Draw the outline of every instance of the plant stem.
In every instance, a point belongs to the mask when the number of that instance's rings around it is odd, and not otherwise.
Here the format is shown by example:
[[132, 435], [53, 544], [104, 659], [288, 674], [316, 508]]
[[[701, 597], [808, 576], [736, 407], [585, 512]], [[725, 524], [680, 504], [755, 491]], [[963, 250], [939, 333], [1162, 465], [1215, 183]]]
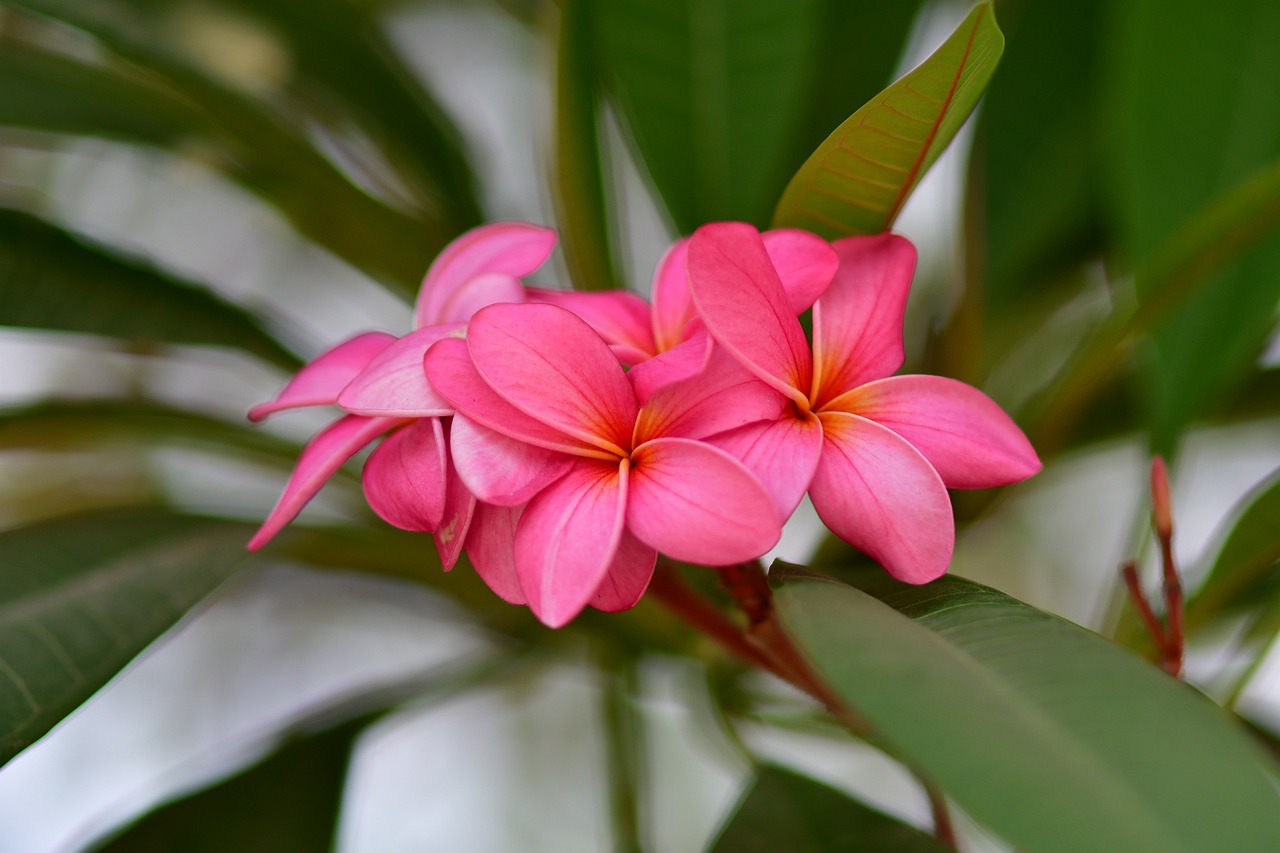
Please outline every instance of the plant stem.
[[924, 789], [929, 799], [934, 826], [934, 834], [940, 843], [952, 850], [958, 849], [955, 829], [944, 794], [928, 780], [917, 773], [917, 777]]

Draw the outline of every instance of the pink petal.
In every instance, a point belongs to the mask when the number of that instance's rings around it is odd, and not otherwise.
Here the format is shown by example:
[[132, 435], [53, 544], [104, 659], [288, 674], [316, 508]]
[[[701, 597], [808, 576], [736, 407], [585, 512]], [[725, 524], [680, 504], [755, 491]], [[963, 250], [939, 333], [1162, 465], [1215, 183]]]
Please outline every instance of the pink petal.
[[898, 435], [883, 426], [857, 416], [838, 412], [824, 412], [820, 417], [824, 428], [823, 452], [809, 492], [818, 514], [833, 533], [873, 557], [895, 578], [910, 583], [926, 583], [946, 573], [954, 546], [954, 521], [950, 501], [943, 482], [924, 456]]
[[614, 561], [623, 532], [628, 480], [625, 467], [598, 460], [579, 459], [566, 475], [536, 496], [526, 507], [515, 536], [515, 558], [520, 584], [536, 617], [552, 628], [566, 624], [590, 602]]
[[445, 499], [446, 449], [444, 437], [439, 418], [420, 419], [390, 434], [366, 460], [362, 476], [365, 495], [370, 507], [388, 523], [405, 530], [430, 532], [436, 530], [443, 516]]
[[744, 465], [726, 453], [705, 443], [679, 438], [661, 438], [644, 443], [634, 451], [627, 510], [627, 527], [642, 541], [675, 559], [708, 565], [727, 565], [758, 558], [780, 539], [782, 520], [769, 493]]
[[812, 233], [796, 229], [775, 229], [761, 235], [771, 261], [789, 298], [793, 312], [798, 315], [809, 309], [828, 287], [839, 263], [836, 253], [826, 241]]
[[987, 488], [1019, 482], [1040, 471], [1041, 462], [1024, 434], [997, 404], [976, 388], [949, 378], [924, 375], [895, 376], [865, 384], [837, 398], [828, 407], [863, 416], [895, 431], [924, 455], [949, 488]]
[[290, 522], [333, 474], [352, 456], [379, 435], [400, 425], [406, 421], [387, 418], [368, 418], [357, 416], [345, 416], [326, 427], [314, 436], [304, 448], [280, 499], [248, 544], [249, 551], [259, 549]]
[[437, 325], [417, 330], [394, 342], [372, 360], [347, 386], [338, 398], [338, 404], [350, 413], [378, 417], [439, 417], [453, 414], [453, 407], [430, 385], [423, 367], [424, 355], [431, 345], [443, 339], [460, 335], [463, 326], [457, 323]]
[[564, 433], [609, 452], [623, 455], [630, 444], [638, 403], [627, 376], [603, 339], [580, 318], [564, 309], [549, 304], [493, 305], [477, 313], [468, 328], [467, 343], [478, 373], [498, 394], [528, 415]]
[[629, 345], [619, 344], [610, 344], [609, 348], [622, 365], [629, 367], [641, 364], [649, 360], [653, 357], [652, 353]]
[[690, 287], [701, 317], [714, 341], [728, 350], [760, 378], [807, 408], [812, 368], [811, 356], [807, 341], [758, 232], [750, 224], [726, 222], [704, 225], [691, 237], [688, 263]]
[[433, 537], [444, 570], [449, 571], [454, 567], [468, 538], [470, 528], [478, 503], [457, 474], [448, 445], [449, 437], [446, 432], [446, 464], [445, 499], [441, 522]]
[[766, 487], [774, 500], [776, 509], [784, 519], [789, 518], [810, 486], [822, 452], [822, 428], [816, 417], [812, 415], [804, 419], [788, 416], [747, 425], [706, 439], [708, 443], [725, 451], [743, 463]]
[[525, 289], [517, 278], [509, 274], [498, 272], [491, 272], [478, 275], [468, 280], [453, 292], [448, 302], [441, 306], [440, 314], [444, 319], [439, 322], [463, 322], [470, 319], [476, 311], [491, 304], [508, 303], [523, 303], [527, 299]]
[[511, 604], [522, 605], [527, 603], [519, 582], [515, 566], [514, 547], [515, 532], [523, 507], [499, 507], [477, 502], [467, 537], [465, 550], [476, 572], [499, 597]]
[[572, 464], [574, 457], [520, 442], [473, 422], [461, 415], [454, 415], [449, 439], [452, 458], [459, 476], [470, 491], [482, 502], [507, 507], [522, 505], [543, 488], [563, 475]]
[[841, 263], [830, 286], [814, 307], [814, 378], [812, 399], [817, 406], [865, 382], [889, 376], [901, 366], [904, 358], [903, 339], [903, 317], [916, 261], [915, 247], [898, 234], [843, 238], [833, 244]]
[[[556, 235], [553, 230], [525, 223], [509, 222], [481, 226], [462, 235], [449, 244], [430, 266], [419, 293], [415, 313], [415, 327], [470, 319], [450, 312], [448, 307], [472, 278], [489, 273], [499, 273], [518, 278], [530, 274], [544, 263], [555, 246]], [[459, 300], [457, 307], [464, 306], [468, 300]]]
[[614, 560], [590, 601], [592, 607], [607, 612], [619, 612], [635, 606], [643, 596], [652, 577], [656, 565], [657, 551], [643, 543], [628, 531], [624, 529]]
[[689, 240], [686, 238], [675, 243], [665, 254], [658, 266], [653, 283], [652, 302], [652, 328], [658, 352], [663, 352], [676, 346], [685, 339], [686, 325], [697, 315], [688, 284], [687, 255]]
[[628, 373], [628, 377], [640, 402], [644, 403], [661, 387], [692, 377], [704, 369], [712, 351], [712, 341], [704, 329], [700, 329], [687, 340], [673, 348], [662, 352], [657, 356], [635, 364]]
[[530, 301], [555, 305], [570, 311], [582, 319], [611, 346], [624, 346], [630, 351], [644, 352], [646, 358], [656, 353], [650, 325], [650, 306], [638, 295], [629, 291], [581, 292], [526, 288]]
[[701, 438], [761, 420], [776, 420], [784, 410], [786, 398], [757, 378], [721, 348], [715, 348], [702, 371], [690, 378], [668, 384], [656, 391], [641, 408], [637, 421], [634, 440], [636, 444], [659, 437]]
[[575, 439], [525, 414], [495, 392], [476, 370], [465, 340], [446, 339], [433, 346], [424, 360], [424, 366], [433, 387], [461, 413], [474, 422], [527, 444], [565, 453], [612, 458], [595, 447]]
[[326, 351], [304, 366], [273, 400], [254, 407], [248, 413], [249, 420], [257, 422], [277, 411], [295, 407], [335, 404], [343, 388], [380, 352], [396, 341], [395, 336], [382, 332], [368, 332], [356, 336]]

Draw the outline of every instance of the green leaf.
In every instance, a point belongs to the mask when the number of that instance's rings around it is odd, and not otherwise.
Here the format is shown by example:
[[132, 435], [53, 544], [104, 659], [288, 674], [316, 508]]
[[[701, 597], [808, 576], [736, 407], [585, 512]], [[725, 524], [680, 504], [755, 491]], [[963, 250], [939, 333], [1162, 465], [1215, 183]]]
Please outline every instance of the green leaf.
[[1188, 626], [1200, 624], [1218, 614], [1225, 608], [1240, 604], [1252, 598], [1249, 594], [1256, 586], [1276, 574], [1276, 565], [1280, 560], [1280, 472], [1276, 472], [1242, 501], [1243, 511], [1239, 512], [1201, 588], [1188, 605]]
[[852, 115], [823, 142], [790, 181], [774, 213], [774, 227], [799, 227], [832, 239], [853, 234], [878, 233], [890, 227], [916, 184], [954, 137], [978, 101], [999, 60], [1004, 41], [989, 3], [978, 5], [945, 43], [920, 65]]
[[85, 134], [184, 152], [198, 152], [202, 159], [279, 209], [302, 234], [367, 273], [398, 284], [406, 292], [412, 291], [431, 258], [457, 230], [425, 214], [412, 215], [391, 207], [357, 187], [313, 146], [304, 123], [292, 122], [285, 113], [200, 72], [166, 61], [134, 43], [142, 39], [135, 37], [107, 42], [124, 53], [100, 64], [89, 64], [20, 42], [7, 42], [0, 56], [0, 124], [40, 132]]
[[924, 586], [903, 585], [876, 569], [850, 573], [857, 588], [783, 567], [776, 572], [778, 610], [785, 628], [824, 680], [882, 736], [889, 749], [931, 778], [970, 814], [1020, 849], [1031, 851], [1127, 850], [1140, 851], [1269, 850], [1280, 835], [1280, 801], [1274, 785], [1274, 768], [1228, 716], [1201, 695], [1097, 635], [975, 583], [949, 576]]
[[0, 325], [38, 328], [101, 335], [140, 344], [212, 344], [247, 351], [289, 370], [299, 367], [302, 361], [267, 332], [262, 323], [246, 310], [224, 300], [202, 286], [167, 273], [147, 263], [86, 242], [52, 224], [19, 211], [0, 210]]
[[[1270, 50], [1280, 37], [1280, 7], [1268, 0], [1242, 0], [1227, 9], [1190, 0], [1127, 0], [1115, 4], [1108, 79], [1109, 118], [1113, 131], [1109, 167], [1122, 245], [1138, 274], [1136, 282], [1139, 300], [1160, 299], [1163, 282], [1140, 273], [1191, 218], [1222, 194], [1280, 156], [1280, 68]], [[1150, 365], [1142, 385], [1156, 450], [1168, 454], [1185, 426], [1204, 415], [1247, 376], [1272, 327], [1280, 290], [1280, 236], [1275, 236], [1197, 293], [1156, 333], [1148, 352]]]
[[338, 820], [353, 744], [370, 719], [358, 718], [322, 732], [287, 742], [281, 749], [250, 768], [217, 785], [168, 804], [152, 812], [104, 844], [91, 848], [106, 853], [166, 853], [179, 850], [189, 853], [312, 853], [334, 849]]
[[771, 207], [788, 176], [795, 135], [809, 118], [811, 82], [818, 72], [820, 30], [823, 20], [821, 0], [798, 0], [786, 4], [765, 0], [602, 0], [593, 4], [599, 41], [598, 61], [643, 161], [679, 232], [688, 234], [706, 221], [736, 219], [766, 225]]
[[764, 766], [758, 770], [756, 777], [709, 849], [709, 853], [772, 853], [785, 850], [791, 853], [853, 853], [857, 851], [884, 851], [888, 853], [940, 853], [948, 849], [931, 836], [861, 803], [830, 787], [777, 766]]
[[187, 517], [152, 509], [100, 512], [66, 517], [0, 533], [0, 763], [6, 762], [90, 697], [132, 659], [228, 577], [248, 555], [244, 548], [248, 527]]
[[1073, 3], [1018, 2], [1001, 5], [1001, 25], [1008, 42], [998, 70], [986, 91], [970, 162], [974, 177], [970, 191], [981, 199], [967, 208], [967, 214], [982, 221], [970, 224], [970, 234], [979, 235], [965, 251], [982, 253], [982, 300], [996, 325], [1027, 298], [1038, 299], [1057, 273], [1095, 251], [1104, 223], [1101, 133], [1097, 104], [1100, 88], [1100, 42], [1105, 4], [1100, 0], [1083, 0]]
[[242, 422], [233, 422], [144, 400], [79, 399], [75, 400], [45, 400], [31, 405], [0, 408], [0, 449], [81, 450], [95, 445], [130, 442], [151, 446], [161, 443], [202, 445], [222, 450], [243, 451], [290, 468], [295, 465], [300, 448], [298, 444]]
[[604, 184], [598, 92], [595, 67], [592, 17], [594, 10], [590, 0], [565, 0], [561, 3], [556, 78], [555, 201], [560, 225], [561, 245], [574, 287], [580, 290], [604, 290], [616, 287], [617, 276], [611, 249], [613, 241]]

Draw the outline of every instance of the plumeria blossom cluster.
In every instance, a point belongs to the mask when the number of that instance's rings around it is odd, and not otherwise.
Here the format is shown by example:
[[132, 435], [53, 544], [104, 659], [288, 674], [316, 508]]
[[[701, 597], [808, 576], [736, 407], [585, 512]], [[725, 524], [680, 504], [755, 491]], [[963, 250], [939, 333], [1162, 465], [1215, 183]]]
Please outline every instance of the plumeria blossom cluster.
[[[893, 234], [828, 241], [797, 229], [761, 232], [743, 223], [711, 223], [670, 249], [657, 269], [650, 303], [631, 292], [581, 293], [532, 287], [521, 281], [544, 263], [556, 244], [554, 231], [520, 222], [476, 228], [451, 244], [430, 267], [416, 302], [414, 330], [402, 337], [374, 331], [347, 340], [308, 363], [274, 399], [249, 411], [253, 420], [297, 406], [336, 406], [343, 414], [307, 444], [281, 498], [249, 545], [256, 550], [283, 528], [351, 456], [381, 438], [362, 469], [365, 495], [372, 509], [395, 527], [432, 533], [445, 569], [451, 569], [464, 550], [480, 576], [503, 600], [526, 605], [550, 627], [565, 625], [587, 605], [611, 612], [632, 607], [645, 592], [659, 555], [699, 565], [729, 565], [758, 558], [774, 546], [806, 491], [827, 527], [905, 581], [923, 584], [947, 571], [955, 538], [948, 488], [984, 488], [1018, 482], [1039, 470], [1039, 459], [1021, 431], [993, 401], [969, 385], [937, 376], [894, 376], [904, 361], [902, 322], [916, 258], [910, 241]], [[812, 345], [797, 318], [812, 308]]]

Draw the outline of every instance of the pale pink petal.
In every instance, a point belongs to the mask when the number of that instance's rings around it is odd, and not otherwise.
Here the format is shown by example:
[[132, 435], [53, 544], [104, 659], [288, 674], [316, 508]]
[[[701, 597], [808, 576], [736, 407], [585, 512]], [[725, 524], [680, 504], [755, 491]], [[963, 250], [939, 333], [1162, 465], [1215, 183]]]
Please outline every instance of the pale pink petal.
[[278, 502], [248, 544], [250, 551], [259, 549], [290, 522], [338, 469], [352, 456], [378, 436], [406, 422], [398, 419], [345, 416], [321, 430], [305, 446]]
[[785, 397], [757, 378], [721, 348], [715, 348], [702, 371], [690, 378], [668, 384], [656, 391], [641, 408], [637, 421], [634, 440], [636, 444], [659, 437], [701, 438], [761, 420], [777, 420], [787, 403]]
[[702, 321], [717, 344], [723, 346], [757, 376], [807, 408], [812, 368], [811, 354], [802, 329], [756, 229], [744, 223], [725, 222], [703, 225], [690, 240], [688, 266], [690, 287]]
[[799, 229], [777, 229], [763, 233], [762, 238], [770, 259], [789, 298], [792, 310], [798, 315], [809, 309], [830, 284], [838, 265], [837, 256], [831, 245], [817, 235]]
[[430, 418], [415, 421], [389, 435], [373, 452], [366, 461], [362, 476], [365, 497], [371, 508], [388, 523], [405, 530], [431, 532], [438, 528], [444, 511], [446, 464], [446, 447], [440, 419]]
[[665, 254], [658, 266], [653, 283], [652, 302], [652, 324], [655, 341], [659, 352], [669, 350], [686, 339], [686, 325], [695, 317], [696, 311], [688, 285], [687, 256], [689, 239], [685, 238], [675, 243]]
[[493, 305], [478, 312], [468, 326], [467, 343], [477, 371], [496, 392], [528, 415], [560, 431], [609, 452], [624, 453], [630, 444], [638, 403], [627, 376], [603, 339], [572, 312], [549, 304]]
[[459, 476], [470, 491], [482, 502], [507, 507], [522, 505], [543, 488], [563, 475], [573, 462], [573, 456], [523, 443], [473, 422], [462, 415], [454, 415], [449, 439], [452, 458]]
[[527, 444], [576, 455], [607, 456], [597, 448], [575, 439], [525, 414], [495, 392], [476, 370], [465, 341], [457, 339], [446, 339], [433, 346], [425, 358], [424, 366], [432, 385], [456, 410], [474, 422]]
[[556, 305], [577, 315], [593, 329], [611, 346], [625, 346], [631, 351], [644, 352], [648, 358], [656, 352], [650, 325], [650, 309], [644, 299], [632, 292], [620, 290], [597, 292], [564, 291], [535, 288], [525, 288], [530, 301]]
[[461, 324], [442, 324], [417, 330], [396, 341], [380, 353], [352, 380], [338, 397], [338, 405], [352, 414], [380, 417], [437, 417], [451, 415], [454, 408], [430, 385], [423, 367], [424, 354], [437, 341], [461, 335], [464, 328]]
[[476, 571], [494, 593], [508, 603], [522, 605], [527, 603], [516, 572], [514, 552], [514, 536], [523, 507], [499, 507], [477, 502], [467, 537], [465, 548], [468, 557]]
[[463, 551], [476, 508], [478, 504], [474, 495], [470, 492], [457, 474], [448, 445], [449, 436], [446, 431], [446, 465], [445, 500], [441, 523], [433, 535], [444, 571], [451, 571]]
[[628, 480], [625, 467], [597, 460], [579, 459], [566, 475], [534, 497], [520, 519], [515, 541], [515, 559], [521, 587], [535, 615], [549, 627], [560, 627], [572, 619], [593, 597], [612, 564], [623, 533]]
[[446, 308], [471, 278], [488, 273], [499, 273], [518, 278], [530, 274], [544, 263], [554, 248], [557, 237], [554, 230], [526, 223], [508, 222], [481, 226], [465, 233], [449, 244], [430, 266], [419, 291], [415, 312], [415, 327], [469, 319], [465, 316], [451, 315]]
[[525, 288], [517, 278], [509, 274], [498, 272], [491, 272], [477, 275], [466, 281], [454, 291], [448, 302], [441, 307], [442, 322], [462, 322], [470, 319], [476, 311], [491, 304], [508, 303], [522, 303], [526, 301]]
[[792, 514], [810, 485], [822, 451], [822, 428], [816, 417], [811, 415], [803, 420], [789, 415], [773, 421], [756, 422], [706, 439], [708, 443], [723, 450], [742, 462], [765, 486], [773, 498], [778, 511], [785, 520]]
[[662, 438], [644, 443], [634, 451], [627, 510], [627, 527], [642, 541], [674, 559], [709, 565], [727, 565], [757, 558], [779, 541], [782, 519], [765, 487], [743, 464], [725, 452], [701, 442], [678, 438]]
[[817, 513], [832, 532], [879, 562], [895, 578], [910, 583], [923, 584], [942, 575], [948, 567], [954, 544], [954, 522], [950, 500], [942, 480], [923, 455], [890, 429], [858, 416], [838, 412], [821, 414], [824, 431], [823, 452], [809, 492]]
[[607, 612], [619, 612], [635, 606], [643, 596], [653, 575], [656, 564], [657, 551], [642, 542], [624, 528], [614, 560], [590, 601], [592, 607]]
[[303, 367], [273, 400], [254, 407], [248, 413], [249, 420], [257, 422], [277, 411], [297, 407], [335, 404], [341, 391], [378, 354], [396, 341], [395, 336], [382, 332], [368, 332], [356, 336], [324, 352]]
[[712, 341], [704, 329], [700, 329], [687, 340], [671, 349], [665, 350], [655, 357], [636, 364], [629, 370], [628, 377], [640, 402], [644, 403], [659, 389], [666, 385], [681, 381], [697, 374], [705, 368], [713, 348]]
[[886, 234], [845, 238], [833, 243], [841, 262], [832, 283], [814, 307], [814, 378], [812, 399], [817, 406], [865, 382], [889, 376], [901, 366], [904, 358], [903, 339], [903, 317], [916, 261], [916, 250], [909, 241], [898, 235]]
[[896, 376], [864, 384], [834, 400], [828, 407], [860, 415], [883, 425], [904, 438], [925, 456], [949, 488], [985, 488], [1006, 485], [1024, 480], [1039, 471], [1042, 465], [1026, 436], [995, 402], [977, 389], [953, 379], [926, 375]]

